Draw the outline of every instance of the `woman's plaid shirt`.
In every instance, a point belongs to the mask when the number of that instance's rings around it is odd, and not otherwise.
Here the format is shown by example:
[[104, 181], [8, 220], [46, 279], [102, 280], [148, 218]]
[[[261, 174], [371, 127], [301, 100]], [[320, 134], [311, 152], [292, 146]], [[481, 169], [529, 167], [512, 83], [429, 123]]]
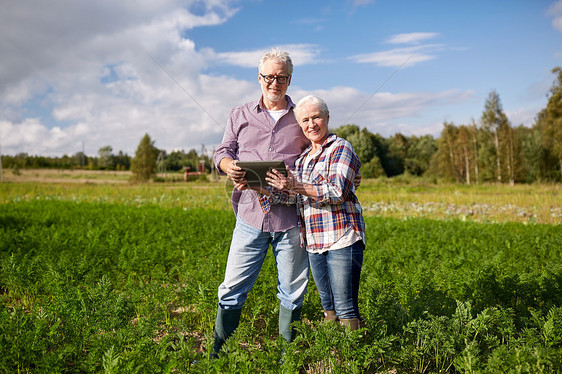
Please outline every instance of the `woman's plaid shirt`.
[[[301, 245], [306, 246], [309, 251], [318, 251], [324, 248], [328, 248], [340, 239], [350, 228], [364, 237], [365, 226], [362, 214], [362, 208], [355, 194], [354, 181], [360, 169], [360, 162], [350, 143], [334, 134], [330, 134], [323, 144], [320, 151], [310, 157], [308, 164], [306, 160], [313, 146], [308, 147], [295, 162], [295, 175], [300, 182], [315, 185], [317, 198], [312, 198], [301, 195], [296, 195], [296, 200], [299, 212], [299, 227], [301, 235]], [[269, 199], [262, 199], [262, 208], [267, 209], [269, 204], [281, 203], [288, 204], [295, 203], [295, 194], [274, 190]]]

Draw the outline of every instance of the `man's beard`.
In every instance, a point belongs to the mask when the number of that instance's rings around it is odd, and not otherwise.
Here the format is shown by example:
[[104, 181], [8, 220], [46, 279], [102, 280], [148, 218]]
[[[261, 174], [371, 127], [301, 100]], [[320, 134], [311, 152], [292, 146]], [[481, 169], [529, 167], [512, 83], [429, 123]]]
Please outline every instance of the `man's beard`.
[[278, 94], [280, 95], [276, 95], [269, 93], [267, 93], [266, 96], [269, 101], [274, 102], [278, 102], [284, 99], [284, 95]]

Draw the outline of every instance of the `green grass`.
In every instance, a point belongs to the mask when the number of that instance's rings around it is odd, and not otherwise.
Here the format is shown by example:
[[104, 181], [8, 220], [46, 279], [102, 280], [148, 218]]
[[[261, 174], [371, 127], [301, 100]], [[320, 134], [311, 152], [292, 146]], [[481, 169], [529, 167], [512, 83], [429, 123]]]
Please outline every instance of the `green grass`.
[[0, 184], [0, 204], [20, 201], [49, 200], [81, 202], [110, 203], [138, 206], [156, 204], [161, 207], [175, 207], [187, 209], [199, 208], [225, 210], [232, 211], [229, 198], [232, 187], [224, 183], [204, 183], [203, 182], [163, 184], [102, 184], [80, 183], [76, 184], [62, 183], [37, 183], [25, 182], [23, 183], [6, 183]]
[[[479, 222], [511, 222], [557, 224], [562, 224], [562, 185], [553, 184], [519, 185], [512, 186], [492, 184], [480, 185], [436, 184], [413, 178], [363, 180], [357, 194], [364, 208], [364, 215], [398, 218], [411, 217], [437, 219], [455, 219]], [[222, 178], [218, 182], [158, 183], [139, 185], [124, 183], [116, 183], [111, 172], [100, 172], [96, 174], [97, 182], [92, 181], [84, 183], [63, 181], [58, 183], [44, 183], [57, 175], [57, 171], [51, 171], [36, 181], [31, 181], [0, 183], [0, 204], [15, 201], [39, 199], [47, 199], [114, 203], [141, 206], [145, 204], [157, 204], [163, 207], [178, 207], [189, 209], [198, 207], [208, 209], [231, 210], [229, 198], [232, 187]], [[88, 172], [66, 171], [67, 174], [78, 176], [82, 179], [89, 176]], [[106, 180], [98, 179], [105, 174]], [[34, 171], [25, 171], [32, 175]]]
[[[367, 322], [367, 330], [351, 332], [333, 325], [320, 325], [321, 309], [313, 281], [310, 285], [296, 342], [287, 348], [277, 332], [276, 269], [270, 254], [244, 308], [241, 325], [227, 346], [231, 354], [213, 362], [207, 360], [217, 303], [216, 289], [222, 280], [234, 219], [220, 189], [197, 184], [180, 188], [169, 186], [97, 186], [63, 187], [3, 186], [0, 212], [0, 371], [41, 373], [64, 372], [152, 373], [167, 372], [376, 372], [561, 372], [562, 368], [562, 226], [514, 222], [488, 223], [450, 219], [367, 217], [367, 244], [360, 291], [360, 309]], [[286, 352], [283, 365], [279, 365], [283, 348]]]
[[402, 218], [407, 217], [420, 217], [436, 219], [457, 219], [481, 222], [516, 222], [562, 224], [562, 186], [558, 184], [517, 185], [513, 186], [493, 184], [475, 185], [445, 184], [434, 184], [417, 178], [403, 179], [388, 179], [368, 180], [364, 181], [358, 191], [358, 196], [364, 207], [365, 215], [373, 215]]

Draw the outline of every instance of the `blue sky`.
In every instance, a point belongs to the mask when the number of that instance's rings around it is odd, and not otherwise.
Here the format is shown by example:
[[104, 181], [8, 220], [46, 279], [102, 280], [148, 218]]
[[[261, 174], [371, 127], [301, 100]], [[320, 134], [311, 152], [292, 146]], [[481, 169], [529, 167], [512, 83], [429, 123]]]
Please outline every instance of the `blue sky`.
[[200, 149], [203, 143], [210, 152], [220, 141], [229, 110], [236, 105], [259, 98], [257, 63], [263, 51], [276, 46], [289, 51], [296, 66], [288, 93], [295, 101], [309, 93], [323, 97], [330, 107], [332, 128], [351, 122], [387, 137], [396, 133], [439, 136], [444, 120], [459, 125], [479, 122], [487, 95], [495, 89], [512, 124], [532, 126], [537, 112], [546, 106], [546, 95], [555, 78], [551, 69], [562, 64], [562, 1], [391, 1], [375, 0], [337, 1], [243, 1], [221, 0], [199, 1], [176, 0], [150, 1], [50, 1], [33, 0], [6, 4], [0, 18], [0, 147], [3, 154], [27, 153], [54, 156], [84, 151], [95, 156], [100, 147], [111, 145], [115, 153], [121, 150], [132, 156], [143, 134], [148, 133], [158, 147], [169, 152], [175, 149]]

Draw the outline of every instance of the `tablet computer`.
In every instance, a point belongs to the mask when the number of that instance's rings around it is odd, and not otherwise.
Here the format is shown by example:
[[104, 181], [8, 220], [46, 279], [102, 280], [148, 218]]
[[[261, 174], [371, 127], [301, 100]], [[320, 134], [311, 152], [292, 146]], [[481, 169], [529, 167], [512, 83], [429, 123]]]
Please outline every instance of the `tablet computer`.
[[281, 160], [272, 160], [270, 161], [237, 161], [236, 165], [242, 168], [246, 172], [245, 177], [247, 181], [247, 185], [251, 187], [264, 187], [268, 185], [267, 181], [265, 179], [267, 173], [273, 169], [277, 170], [282, 174], [286, 176], [287, 172], [284, 162]]

